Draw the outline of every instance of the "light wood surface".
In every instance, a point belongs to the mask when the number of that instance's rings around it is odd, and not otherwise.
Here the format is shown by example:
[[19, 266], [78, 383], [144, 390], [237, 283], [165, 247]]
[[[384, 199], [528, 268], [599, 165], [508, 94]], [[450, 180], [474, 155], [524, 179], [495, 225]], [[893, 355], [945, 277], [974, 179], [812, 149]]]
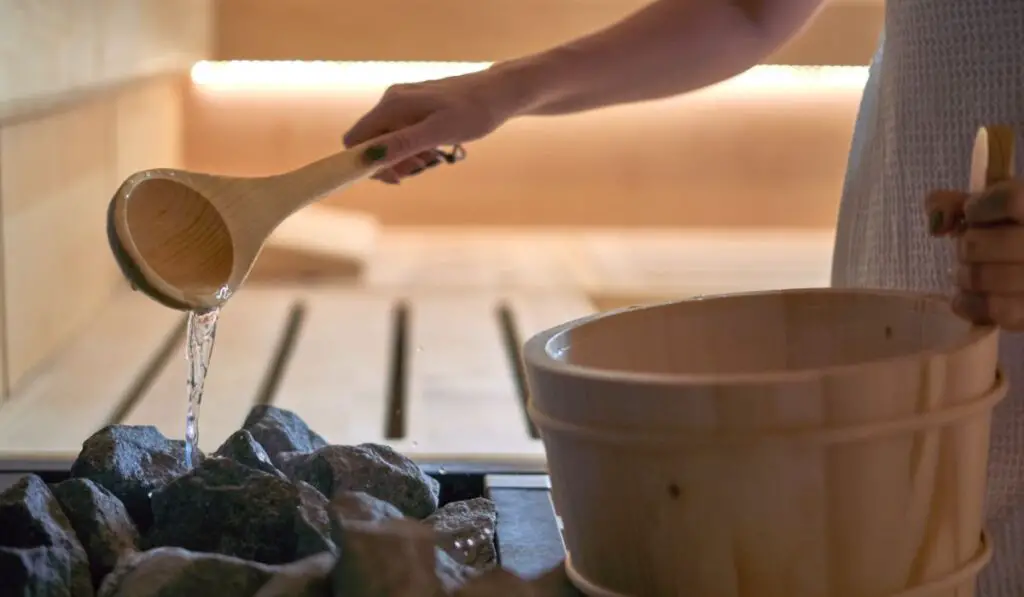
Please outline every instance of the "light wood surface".
[[181, 146], [180, 78], [156, 79], [33, 119], [0, 124], [0, 212], [4, 250], [4, 317], [7, 377], [3, 392], [19, 384], [31, 371], [40, 366], [100, 312], [113, 291], [123, 283], [108, 249], [103, 228], [107, 200], [121, 177], [139, 168], [178, 165]]
[[1, 0], [0, 5], [0, 60], [5, 66], [0, 72], [0, 121], [27, 118], [77, 102], [89, 100], [93, 94], [127, 83], [166, 73], [184, 72], [196, 61], [206, 58], [212, 32], [212, 0], [85, 0], [46, 2], [34, 0]]
[[[434, 60], [451, 61], [500, 60], [539, 51], [610, 24], [647, 4], [646, 0], [494, 0], [485, 3], [472, 0], [381, 0], [371, 3], [349, 3], [342, 8], [331, 0], [291, 0], [285, 4], [275, 0], [219, 0], [216, 4], [216, 58], [222, 60]], [[885, 10], [882, 0], [828, 1], [814, 23], [766, 61], [775, 64], [867, 64], [875, 50]]]
[[[500, 305], [510, 304], [515, 337], [526, 338], [540, 325], [590, 312], [590, 304], [582, 294], [571, 292], [413, 289], [397, 292], [339, 287], [251, 287], [235, 296], [223, 310], [201, 413], [200, 443], [203, 450], [212, 451], [239, 425], [251, 406], [261, 400], [295, 410], [315, 429], [335, 443], [382, 442], [421, 460], [481, 460], [515, 463], [543, 461], [540, 441], [530, 436], [519, 390], [514, 381], [517, 368], [497, 315]], [[90, 330], [35, 377], [0, 410], [0, 468], [70, 462], [88, 435], [109, 421], [155, 425], [170, 437], [182, 437], [186, 404], [182, 336], [166, 345], [170, 333], [181, 328], [181, 315], [135, 293], [122, 293]], [[404, 374], [398, 380], [405, 392], [402, 437], [385, 437], [389, 392], [394, 360], [394, 310], [401, 301], [408, 307]], [[284, 348], [292, 307], [300, 304], [302, 313], [277, 375], [271, 375]], [[144, 380], [142, 373], [161, 351], [159, 363]], [[524, 309], [524, 321], [517, 320], [517, 309]], [[142, 387], [134, 397], [132, 386]]]
[[687, 295], [795, 287], [828, 286], [834, 233], [831, 229], [775, 229], [743, 230], [684, 228], [674, 230], [633, 228], [562, 228], [520, 229], [501, 227], [384, 227], [361, 283], [375, 288], [396, 286], [577, 289], [594, 296], [663, 295]]
[[[65, 460], [79, 450], [84, 439], [110, 421], [150, 363], [185, 320], [180, 313], [157, 307], [146, 297], [123, 290], [79, 335], [75, 341], [55, 354], [49, 366], [20, 388], [0, 409], [0, 459], [8, 463], [21, 460]], [[184, 404], [184, 374], [177, 402]], [[182, 351], [174, 351], [175, 358], [182, 355]]]
[[298, 211], [279, 225], [268, 239], [249, 275], [249, 280], [289, 282], [328, 278], [334, 280], [355, 278], [361, 273], [376, 249], [379, 227], [376, 219], [369, 215], [354, 211], [314, 205]]
[[380, 441], [384, 436], [389, 394], [391, 369], [395, 346], [395, 295], [356, 289], [312, 290], [303, 295], [304, 312], [298, 337], [274, 398], [274, 405], [301, 413], [330, 443]]
[[740, 295], [667, 304], [594, 316], [533, 337], [524, 352], [532, 393], [530, 416], [543, 435], [556, 505], [564, 522], [570, 577], [587, 594], [670, 596], [687, 593], [740, 597], [755, 592], [766, 597], [910, 595], [971, 596], [975, 577], [991, 556], [991, 547], [981, 538], [991, 411], [1005, 396], [1008, 384], [997, 372], [998, 331], [992, 327], [976, 327], [953, 314], [945, 297], [871, 290], [816, 289]]
[[[498, 324], [496, 295], [471, 293], [461, 294], [440, 293], [414, 295], [409, 334], [411, 353], [408, 390], [409, 441], [438, 445], [443, 453], [502, 453], [512, 446], [516, 453], [542, 457], [541, 444], [528, 438], [525, 414], [520, 405], [508, 354], [504, 347]], [[470, 321], [481, 322], [471, 326]]]

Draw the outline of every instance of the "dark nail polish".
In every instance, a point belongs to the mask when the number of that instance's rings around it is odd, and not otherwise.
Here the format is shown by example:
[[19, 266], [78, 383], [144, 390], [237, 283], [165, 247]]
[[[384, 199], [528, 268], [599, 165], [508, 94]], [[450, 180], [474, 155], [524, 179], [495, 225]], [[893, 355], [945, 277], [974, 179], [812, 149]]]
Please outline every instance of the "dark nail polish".
[[424, 167], [427, 168], [432, 168], [437, 166], [443, 162], [440, 158], [436, 158], [426, 163]]
[[419, 174], [425, 169], [421, 167], [422, 168], [416, 168], [410, 171], [409, 176], [413, 176]]
[[930, 213], [929, 226], [930, 234], [938, 234], [942, 230], [944, 222], [944, 213], [940, 210]]
[[367, 148], [363, 153], [363, 157], [366, 162], [371, 163], [379, 161], [385, 158], [387, 154], [387, 147], [383, 145], [375, 145]]

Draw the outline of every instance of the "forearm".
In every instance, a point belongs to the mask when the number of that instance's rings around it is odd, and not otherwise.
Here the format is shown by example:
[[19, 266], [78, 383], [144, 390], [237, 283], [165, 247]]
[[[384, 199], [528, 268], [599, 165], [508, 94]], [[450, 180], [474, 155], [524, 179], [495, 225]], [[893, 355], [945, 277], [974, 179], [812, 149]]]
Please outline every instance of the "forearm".
[[759, 62], [797, 32], [813, 14], [821, 0], [658, 0], [610, 27], [551, 50], [527, 57], [497, 64], [493, 68], [517, 96], [521, 114], [543, 115], [572, 113], [605, 106], [667, 97], [698, 89], [735, 76]]

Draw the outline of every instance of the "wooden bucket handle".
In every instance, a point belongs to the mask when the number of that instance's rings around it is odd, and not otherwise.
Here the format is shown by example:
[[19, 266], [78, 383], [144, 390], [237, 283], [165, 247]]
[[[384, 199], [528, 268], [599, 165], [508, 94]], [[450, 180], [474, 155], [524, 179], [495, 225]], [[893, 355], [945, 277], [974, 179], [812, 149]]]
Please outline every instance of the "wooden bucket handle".
[[972, 167], [971, 192], [979, 192], [998, 183], [1011, 179], [1014, 175], [1015, 134], [1012, 127], [1005, 125], [989, 125], [980, 128], [976, 137]]

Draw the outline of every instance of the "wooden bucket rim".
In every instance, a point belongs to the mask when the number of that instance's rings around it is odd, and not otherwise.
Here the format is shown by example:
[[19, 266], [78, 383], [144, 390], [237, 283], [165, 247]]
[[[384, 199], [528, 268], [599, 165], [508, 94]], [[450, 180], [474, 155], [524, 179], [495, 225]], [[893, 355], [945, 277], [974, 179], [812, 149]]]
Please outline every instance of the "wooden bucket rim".
[[[956, 342], [937, 348], [854, 363], [795, 369], [770, 369], [759, 371], [720, 373], [655, 373], [608, 369], [569, 363], [555, 356], [550, 348], [555, 341], [566, 336], [573, 330], [585, 325], [631, 312], [661, 309], [679, 304], [731, 298], [802, 294], [809, 295], [858, 295], [897, 298], [946, 306], [950, 304], [947, 298], [936, 294], [884, 289], [820, 288], [801, 288], [717, 294], [622, 308], [594, 314], [570, 321], [535, 334], [524, 344], [523, 357], [527, 367], [565, 378], [577, 378], [603, 382], [645, 386], [743, 386], [767, 383], [777, 384], [810, 382], [828, 377], [870, 373], [873, 368], [892, 366], [914, 367], [934, 359], [946, 359], [969, 351], [998, 334], [998, 327], [973, 325]], [[949, 317], [958, 317], [950, 310]], [[993, 377], [997, 368], [993, 363]]]

